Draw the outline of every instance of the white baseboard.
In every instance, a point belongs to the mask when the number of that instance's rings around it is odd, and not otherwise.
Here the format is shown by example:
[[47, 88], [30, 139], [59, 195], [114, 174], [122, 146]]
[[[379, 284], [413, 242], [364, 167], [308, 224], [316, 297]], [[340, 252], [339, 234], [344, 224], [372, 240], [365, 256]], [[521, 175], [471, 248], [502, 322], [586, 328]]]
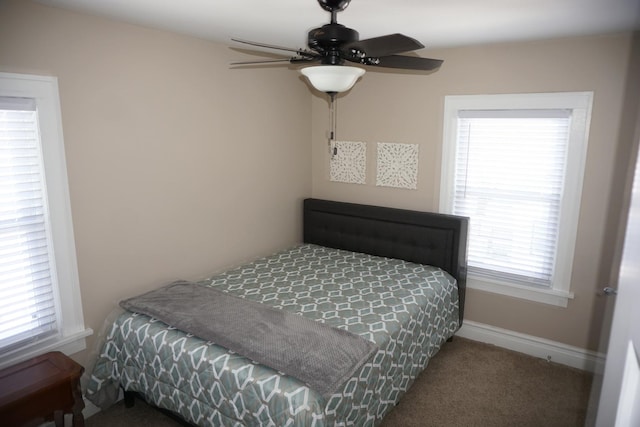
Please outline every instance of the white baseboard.
[[604, 371], [605, 358], [604, 354], [537, 337], [516, 332], [476, 322], [465, 320], [462, 327], [455, 335], [472, 340], [492, 344], [504, 348], [583, 370], [600, 373]]

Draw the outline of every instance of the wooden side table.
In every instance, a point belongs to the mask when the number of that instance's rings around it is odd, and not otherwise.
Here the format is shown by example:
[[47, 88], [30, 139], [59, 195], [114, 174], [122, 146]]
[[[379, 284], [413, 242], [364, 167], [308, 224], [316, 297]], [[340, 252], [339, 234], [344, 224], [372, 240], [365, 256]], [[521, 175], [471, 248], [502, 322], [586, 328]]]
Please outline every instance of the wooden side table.
[[84, 407], [79, 380], [84, 368], [71, 359], [60, 352], [51, 352], [6, 368], [0, 372], [0, 425], [10, 427], [19, 427], [36, 420], [55, 421], [56, 427], [64, 427], [64, 413], [73, 413], [73, 427], [84, 427], [84, 419], [82, 413]]

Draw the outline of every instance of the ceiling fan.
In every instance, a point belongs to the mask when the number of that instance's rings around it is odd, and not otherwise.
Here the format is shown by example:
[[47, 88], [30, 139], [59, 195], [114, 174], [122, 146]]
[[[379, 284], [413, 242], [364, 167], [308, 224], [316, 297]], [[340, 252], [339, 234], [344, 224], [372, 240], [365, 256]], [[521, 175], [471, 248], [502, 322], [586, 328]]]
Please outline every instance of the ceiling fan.
[[331, 13], [331, 22], [308, 32], [308, 48], [296, 49], [237, 39], [232, 39], [233, 41], [257, 47], [291, 52], [295, 54], [288, 58], [257, 61], [236, 62], [231, 65], [253, 65], [278, 62], [287, 62], [293, 64], [306, 64], [321, 63], [317, 66], [304, 67], [301, 71], [316, 89], [329, 94], [333, 97], [337, 93], [349, 90], [366, 70], [361, 67], [343, 65], [347, 62], [368, 66], [421, 71], [431, 71], [440, 67], [442, 60], [401, 55], [397, 54], [413, 51], [425, 47], [420, 42], [410, 37], [397, 33], [361, 40], [357, 31], [337, 23], [337, 14], [346, 8], [352, 0], [317, 0], [322, 8]]

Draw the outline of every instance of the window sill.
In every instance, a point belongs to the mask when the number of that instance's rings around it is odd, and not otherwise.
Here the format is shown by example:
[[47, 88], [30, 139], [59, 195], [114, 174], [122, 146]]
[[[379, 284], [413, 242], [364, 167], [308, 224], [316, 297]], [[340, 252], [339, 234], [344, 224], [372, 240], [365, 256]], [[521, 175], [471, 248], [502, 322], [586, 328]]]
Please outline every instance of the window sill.
[[548, 289], [541, 289], [520, 285], [486, 280], [473, 277], [468, 277], [467, 282], [467, 287], [473, 289], [504, 295], [536, 302], [557, 306], [566, 308], [569, 300], [574, 298], [574, 294], [571, 292]]
[[4, 368], [39, 355], [52, 351], [60, 351], [66, 355], [70, 355], [86, 349], [86, 342], [85, 338], [93, 334], [93, 330], [89, 328], [73, 333], [63, 337], [53, 337], [31, 345], [26, 347], [17, 349], [4, 355], [0, 356], [0, 369]]

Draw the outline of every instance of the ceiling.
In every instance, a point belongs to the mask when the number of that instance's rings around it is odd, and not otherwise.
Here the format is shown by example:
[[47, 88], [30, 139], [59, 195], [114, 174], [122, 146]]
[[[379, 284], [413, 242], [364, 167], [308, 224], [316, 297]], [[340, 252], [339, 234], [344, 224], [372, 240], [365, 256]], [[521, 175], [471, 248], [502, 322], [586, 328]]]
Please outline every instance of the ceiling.
[[[610, 33], [640, 29], [640, 0], [353, 0], [348, 8], [338, 15], [338, 22], [357, 30], [363, 39], [399, 32], [419, 40], [427, 49], [509, 41], [516, 41]], [[329, 22], [330, 14], [319, 7], [317, 0], [191, 0], [169, 1], [147, 0], [37, 0], [42, 4], [66, 8], [109, 17], [136, 24], [168, 30], [231, 45], [231, 37], [294, 48], [305, 47], [307, 31]]]

